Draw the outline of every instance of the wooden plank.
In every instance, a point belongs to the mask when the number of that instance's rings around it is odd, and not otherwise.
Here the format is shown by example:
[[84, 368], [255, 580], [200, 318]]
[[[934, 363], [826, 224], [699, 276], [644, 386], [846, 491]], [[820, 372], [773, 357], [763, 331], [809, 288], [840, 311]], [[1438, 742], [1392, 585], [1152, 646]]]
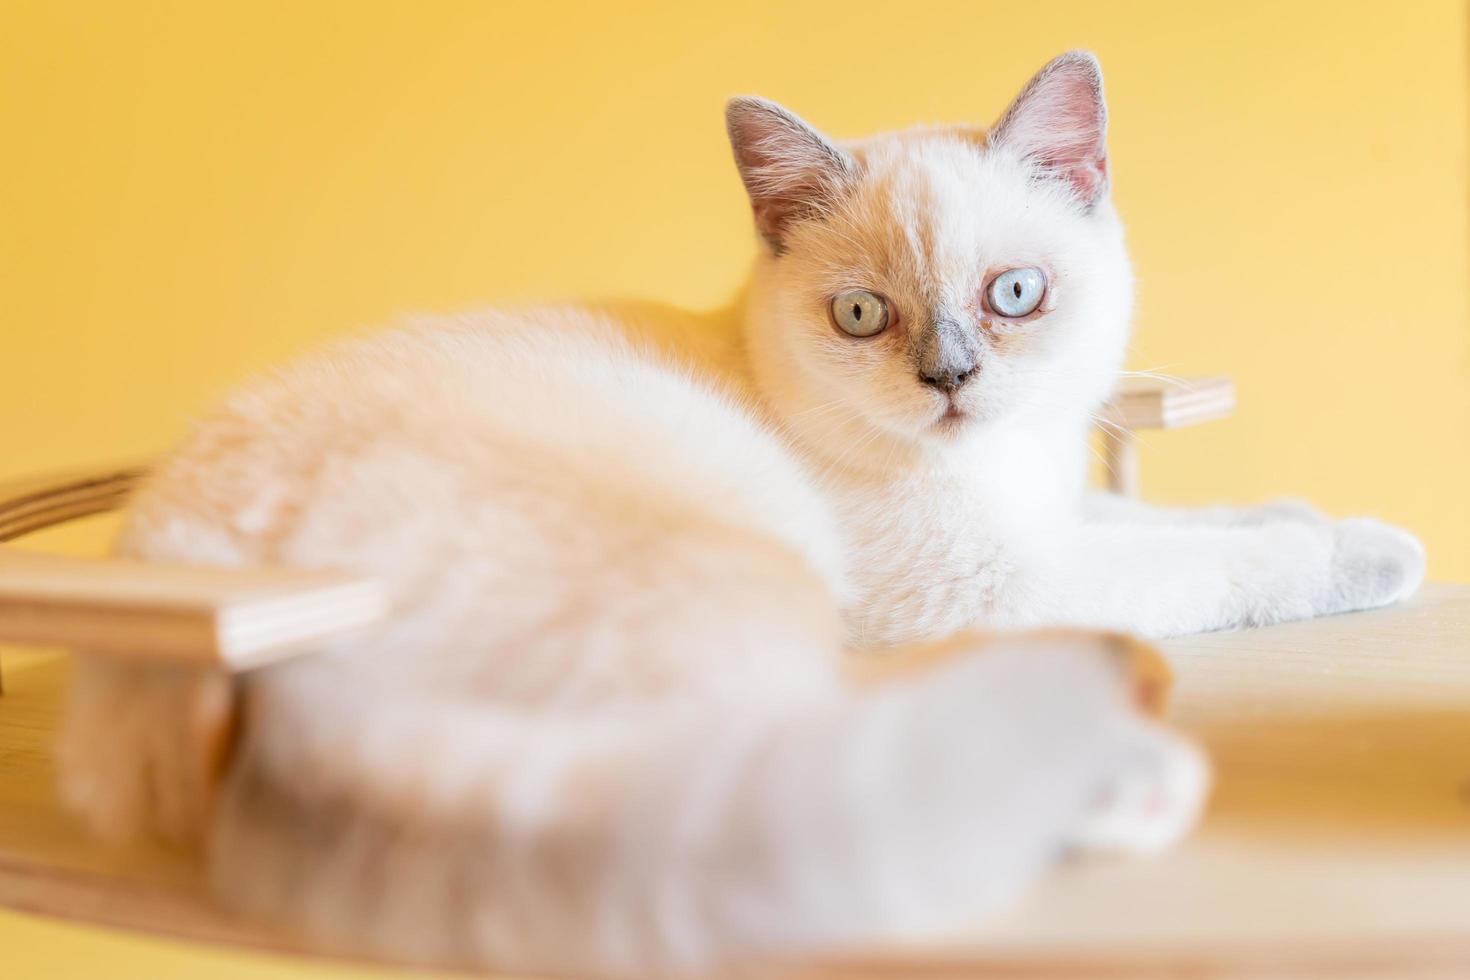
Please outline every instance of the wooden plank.
[[1126, 377], [1121, 382], [1116, 395], [1109, 405], [1105, 417], [1129, 429], [1176, 428], [1227, 417], [1235, 408], [1235, 390], [1230, 378], [1214, 377], [1167, 380], [1143, 377]]
[[0, 542], [12, 540], [65, 523], [97, 514], [106, 513], [123, 508], [132, 493], [126, 490], [106, 495], [90, 493], [84, 498], [66, 502], [50, 501], [45, 508], [29, 514], [11, 514], [0, 526]]
[[98, 467], [69, 474], [48, 474], [0, 485], [0, 543], [78, 517], [116, 509], [122, 506], [146, 474], [146, 465], [137, 463]]
[[[0, 642], [31, 643], [84, 648], [93, 653], [248, 669], [299, 652], [333, 635], [371, 623], [382, 615], [385, 601], [378, 584], [341, 572], [286, 568], [220, 568], [58, 557], [0, 547]], [[146, 473], [146, 467], [136, 464], [101, 468], [64, 476], [48, 475], [0, 487], [0, 542], [69, 520], [122, 507]]]
[[[1470, 586], [1431, 585], [1407, 604], [1384, 610], [1256, 630], [1181, 638], [1165, 644], [1176, 672], [1176, 721], [1204, 739], [1216, 762], [1218, 786], [1199, 834], [1173, 853], [1153, 861], [1099, 861], [1074, 864], [1050, 876], [1010, 913], [947, 942], [853, 954], [825, 964], [774, 964], [756, 974], [802, 977], [1002, 978], [1065, 980], [1376, 978], [1470, 977], [1470, 605]], [[144, 847], [108, 848], [90, 841], [54, 806], [49, 750], [65, 668], [65, 658], [32, 653], [19, 658], [13, 694], [0, 709], [0, 903], [60, 917], [205, 940], [291, 949], [290, 940], [229, 921], [203, 904], [198, 866], [182, 855]]]
[[[1470, 973], [1470, 586], [1430, 585], [1406, 604], [1387, 609], [1239, 632], [1184, 637], [1163, 644], [1176, 671], [1176, 719], [1206, 743], [1217, 770], [1217, 785], [1206, 821], [1198, 834], [1162, 861], [1103, 862], [1071, 868], [1047, 881], [1018, 910], [958, 944], [984, 943], [985, 955], [1038, 960], [1084, 953], [1094, 961], [1208, 959], [1211, 976], [1256, 975], [1233, 967], [1235, 951], [1319, 950], [1323, 971], [1335, 963], [1351, 976], [1408, 976], [1421, 948], [1451, 950], [1462, 977]], [[1346, 954], [1368, 946], [1406, 972], [1349, 973]]]
[[126, 877], [57, 867], [13, 855], [0, 855], [0, 907], [85, 924], [99, 924], [186, 939], [277, 950], [293, 950], [301, 948], [287, 937], [250, 923], [235, 921], [212, 907], [198, 874], [190, 882], [162, 885]]
[[383, 614], [386, 602], [378, 584], [355, 575], [333, 571], [287, 568], [224, 568], [61, 557], [0, 547], [0, 641], [85, 648], [88, 652], [245, 669], [287, 656], [327, 637], [371, 623]]

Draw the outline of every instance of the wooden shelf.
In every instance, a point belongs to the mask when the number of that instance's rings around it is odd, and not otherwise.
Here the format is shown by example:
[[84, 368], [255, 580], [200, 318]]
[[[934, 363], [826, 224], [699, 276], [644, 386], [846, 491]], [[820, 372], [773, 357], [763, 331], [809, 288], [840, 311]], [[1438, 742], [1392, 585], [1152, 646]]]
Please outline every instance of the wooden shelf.
[[1151, 378], [1129, 377], [1122, 380], [1107, 412], [1114, 421], [1131, 430], [1177, 428], [1229, 417], [1235, 406], [1235, 389], [1230, 379], [1223, 377], [1192, 378], [1169, 381]]
[[[246, 669], [298, 652], [312, 643], [374, 621], [384, 612], [384, 598], [377, 583], [337, 571], [288, 568], [222, 568], [55, 556], [0, 546], [0, 642], [29, 643], [85, 648], [93, 652]], [[0, 542], [80, 517], [120, 508], [147, 473], [143, 464], [127, 464], [68, 475], [44, 477], [0, 487]]]
[[[782, 976], [1054, 978], [1058, 980], [1162, 980], [1168, 978], [1470, 977], [1470, 603], [1470, 586], [1434, 585], [1401, 607], [1261, 629], [1182, 638], [1164, 645], [1177, 671], [1176, 722], [1201, 736], [1216, 762], [1218, 786], [1203, 828], [1177, 851], [1154, 861], [1102, 861], [1063, 868], [1045, 880], [1013, 913], [948, 943], [903, 951], [886, 950], [818, 968], [776, 970]], [[16, 659], [11, 692], [0, 709], [0, 905], [62, 918], [202, 940], [290, 950], [291, 940], [219, 917], [205, 904], [197, 865], [185, 856], [149, 848], [110, 849], [89, 841], [53, 804], [49, 752], [67, 661], [59, 655], [31, 654]]]
[[291, 568], [220, 568], [61, 557], [0, 547], [0, 641], [60, 645], [120, 656], [248, 669], [294, 653], [314, 642], [375, 621], [384, 611], [384, 599], [377, 583], [344, 573]]
[[1235, 390], [1232, 380], [1224, 377], [1187, 378], [1171, 380], [1147, 377], [1126, 377], [1121, 381], [1116, 393], [1103, 412], [1102, 436], [1109, 489], [1124, 496], [1138, 497], [1142, 488], [1135, 433], [1140, 430], [1180, 428], [1229, 417], [1235, 406]]

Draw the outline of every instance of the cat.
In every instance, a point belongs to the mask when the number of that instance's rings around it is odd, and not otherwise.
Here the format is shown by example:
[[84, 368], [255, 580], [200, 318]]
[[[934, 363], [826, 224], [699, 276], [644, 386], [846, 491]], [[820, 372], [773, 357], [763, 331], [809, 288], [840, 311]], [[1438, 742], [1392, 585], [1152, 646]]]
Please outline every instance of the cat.
[[[1102, 73], [1092, 55], [1073, 51], [1044, 66], [991, 128], [926, 128], [838, 144], [768, 100], [737, 97], [726, 107], [729, 136], [761, 244], [750, 281], [732, 309], [704, 315], [635, 304], [499, 311], [433, 320], [336, 345], [245, 386], [162, 462], [133, 503], [118, 551], [152, 561], [334, 565], [379, 577], [394, 599], [385, 625], [239, 677], [78, 657], [60, 747], [62, 794], [99, 834], [155, 833], [205, 847], [213, 892], [226, 906], [294, 928], [317, 945], [415, 962], [628, 975], [701, 970], [753, 958], [807, 954], [952, 931], [1001, 904], [1056, 855], [1079, 849], [1157, 852], [1193, 826], [1209, 784], [1204, 756], [1136, 704], [1150, 661], [1116, 634], [974, 632], [1064, 625], [1158, 635], [1253, 625], [1382, 605], [1412, 593], [1422, 576], [1423, 550], [1409, 534], [1372, 520], [1330, 521], [1303, 504], [1172, 512], [1084, 491], [1087, 431], [1121, 369], [1133, 288], [1120, 222], [1110, 201]], [[238, 710], [237, 738], [221, 774], [211, 747]], [[853, 665], [895, 664], [877, 681]]]

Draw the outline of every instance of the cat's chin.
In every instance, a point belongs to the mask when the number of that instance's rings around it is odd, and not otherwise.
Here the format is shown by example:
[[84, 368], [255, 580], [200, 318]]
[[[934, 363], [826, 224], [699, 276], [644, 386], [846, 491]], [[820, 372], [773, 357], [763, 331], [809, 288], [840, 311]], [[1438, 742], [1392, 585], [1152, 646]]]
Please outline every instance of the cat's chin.
[[957, 434], [967, 428], [972, 419], [967, 413], [953, 409], [949, 409], [931, 426], [932, 431], [944, 436]]
[[977, 419], [976, 413], [951, 402], [943, 408], [926, 428], [926, 434], [943, 438], [956, 438], [973, 426]]

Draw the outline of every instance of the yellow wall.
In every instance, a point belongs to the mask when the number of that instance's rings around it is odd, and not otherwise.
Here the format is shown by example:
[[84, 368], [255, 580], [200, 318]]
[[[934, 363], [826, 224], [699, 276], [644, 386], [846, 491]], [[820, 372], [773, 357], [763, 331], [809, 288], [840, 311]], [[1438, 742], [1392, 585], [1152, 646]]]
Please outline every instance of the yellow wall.
[[[1467, 313], [1466, 15], [1459, 2], [1193, 5], [1186, 3], [665, 3], [651, 6], [401, 2], [99, 3], [5, 1], [0, 26], [0, 476], [160, 449], [230, 381], [315, 341], [405, 312], [513, 298], [619, 293], [711, 305], [732, 291], [753, 249], [743, 200], [723, 143], [721, 101], [748, 90], [776, 97], [840, 136], [927, 120], [988, 120], [1033, 69], [1064, 47], [1089, 46], [1102, 56], [1112, 102], [1115, 191], [1131, 231], [1142, 300], [1132, 365], [1178, 373], [1227, 372], [1237, 377], [1243, 408], [1230, 423], [1149, 437], [1143, 460], [1151, 493], [1175, 501], [1305, 495], [1336, 511], [1377, 512], [1419, 531], [1430, 544], [1432, 575], [1470, 580], [1470, 318]], [[0, 915], [0, 949], [49, 950], [44, 963], [136, 963], [139, 976], [198, 975], [144, 946], [115, 950]]]
[[733, 289], [752, 247], [743, 200], [723, 143], [720, 104], [731, 92], [756, 91], [781, 99], [838, 135], [926, 120], [987, 120], [1050, 54], [1079, 44], [1100, 52], [1111, 92], [1117, 197], [1131, 230], [1140, 283], [1139, 327], [1131, 364], [1176, 373], [1228, 371], [1238, 379], [1243, 408], [1232, 422], [1149, 438], [1143, 459], [1150, 493], [1173, 501], [1303, 494], [1336, 511], [1373, 511], [1409, 525], [1430, 541], [1432, 575], [1470, 579], [1470, 319], [1467, 314], [1466, 26], [1462, 4], [1144, 4], [911, 3], [582, 5], [467, 3], [7, 3], [0, 28], [0, 220], [0, 331], [0, 474], [159, 449], [231, 380], [312, 342], [413, 309], [445, 309], [505, 298], [621, 293], [713, 305]]

